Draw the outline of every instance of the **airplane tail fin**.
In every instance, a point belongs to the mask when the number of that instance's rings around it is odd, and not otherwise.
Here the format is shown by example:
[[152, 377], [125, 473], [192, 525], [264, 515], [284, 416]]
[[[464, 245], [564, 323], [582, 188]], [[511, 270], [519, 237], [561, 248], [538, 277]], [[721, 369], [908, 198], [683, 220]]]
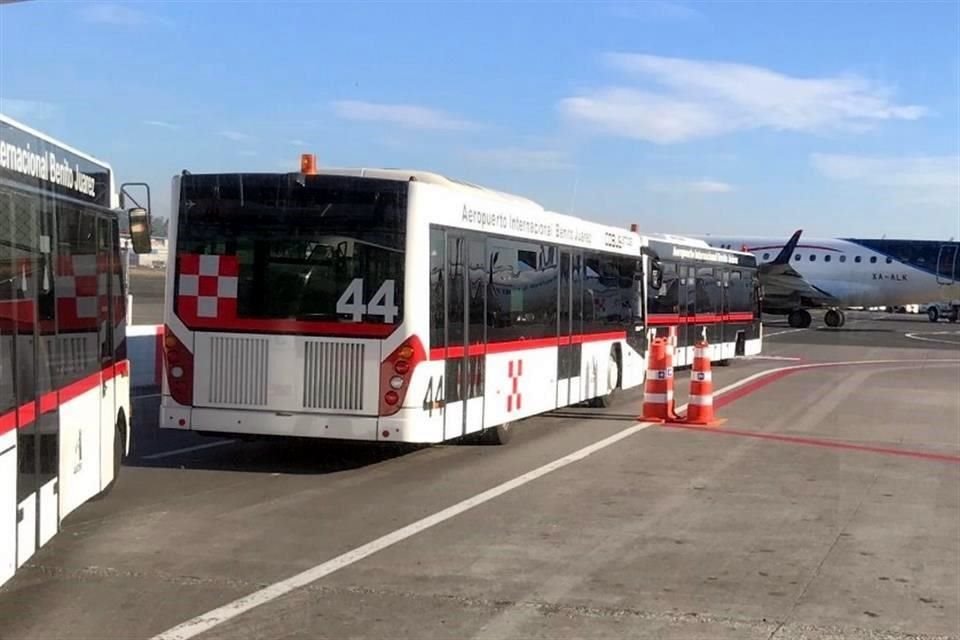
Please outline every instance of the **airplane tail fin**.
[[777, 265], [788, 264], [791, 256], [793, 254], [802, 233], [802, 229], [795, 231], [788, 242], [784, 246], [774, 260], [773, 260], [768, 264]]

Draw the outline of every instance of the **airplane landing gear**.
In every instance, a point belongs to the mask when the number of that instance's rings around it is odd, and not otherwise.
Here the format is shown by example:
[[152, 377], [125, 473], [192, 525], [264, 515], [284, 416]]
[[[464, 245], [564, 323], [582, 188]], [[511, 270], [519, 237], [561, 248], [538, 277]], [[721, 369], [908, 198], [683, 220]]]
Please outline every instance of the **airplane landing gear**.
[[845, 322], [845, 314], [840, 309], [829, 309], [824, 316], [824, 321], [827, 326], [833, 328], [838, 328], [844, 326]]
[[812, 321], [812, 319], [808, 311], [801, 309], [796, 309], [788, 314], [788, 323], [790, 327], [797, 328], [808, 328]]

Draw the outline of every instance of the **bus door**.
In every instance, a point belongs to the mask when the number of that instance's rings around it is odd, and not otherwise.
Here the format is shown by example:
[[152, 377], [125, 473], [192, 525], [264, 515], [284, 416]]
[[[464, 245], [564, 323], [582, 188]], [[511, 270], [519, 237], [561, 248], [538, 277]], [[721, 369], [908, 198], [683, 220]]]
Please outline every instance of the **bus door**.
[[704, 339], [713, 344], [722, 341], [723, 321], [719, 318], [720, 310], [719, 304], [721, 294], [718, 280], [712, 267], [698, 267], [695, 273], [695, 311], [696, 319], [694, 327], [694, 335], [689, 337], [692, 344]]
[[571, 278], [573, 257], [569, 250], [561, 250], [559, 255], [558, 322], [557, 334], [558, 338], [558, 343], [556, 407], [564, 407], [571, 403], [571, 380], [579, 371], [579, 366], [574, 370], [574, 349], [579, 350], [581, 345], [573, 343], [574, 331], [572, 309], [572, 299], [573, 283]]
[[51, 370], [50, 344], [40, 326], [52, 326], [52, 275], [50, 271], [50, 258], [52, 209], [43, 198], [12, 197], [8, 203], [13, 214], [13, 229], [0, 227], [0, 247], [6, 243], [7, 256], [0, 256], [6, 275], [0, 274], [5, 281], [0, 287], [7, 289], [14, 309], [12, 327], [12, 365], [13, 389], [18, 409], [15, 414], [17, 451], [16, 501], [16, 565], [21, 566], [56, 533], [59, 524], [57, 468], [58, 416]]
[[718, 304], [718, 311], [719, 319], [722, 323], [721, 330], [718, 334], [718, 339], [725, 344], [736, 342], [736, 326], [727, 320], [732, 310], [731, 300], [732, 296], [731, 289], [731, 270], [724, 268], [717, 268], [716, 272], [718, 275], [718, 293], [719, 297]]
[[485, 352], [485, 337], [484, 332], [486, 312], [485, 306], [487, 281], [486, 248], [482, 240], [468, 238], [461, 234], [446, 232], [446, 261], [445, 332], [446, 338], [445, 379], [444, 439], [454, 438], [482, 428], [483, 412], [483, 379]]
[[[680, 283], [679, 290], [679, 322], [676, 329], [677, 335], [677, 349], [679, 354], [687, 354], [686, 347], [692, 347], [696, 340], [696, 290], [695, 286], [696, 280], [696, 268], [692, 266], [678, 265], [679, 279]], [[684, 355], [674, 357], [674, 366], [692, 365], [692, 351], [690, 351], [690, 360]]]
[[99, 425], [98, 436], [92, 440], [97, 444], [97, 450], [83, 451], [80, 459], [83, 464], [93, 464], [99, 468], [99, 473], [93, 475], [99, 478], [100, 487], [106, 486], [108, 482], [104, 477], [104, 473], [112, 473], [112, 461], [113, 439], [109, 436], [116, 433], [116, 389], [117, 383], [113, 368], [115, 361], [113, 302], [112, 282], [113, 264], [113, 253], [112, 249], [113, 233], [111, 222], [107, 217], [97, 217], [97, 316], [100, 381]]
[[958, 254], [958, 249], [960, 245], [954, 244], [945, 244], [940, 247], [937, 264], [937, 284], [951, 284], [956, 281], [960, 280], [960, 262]]

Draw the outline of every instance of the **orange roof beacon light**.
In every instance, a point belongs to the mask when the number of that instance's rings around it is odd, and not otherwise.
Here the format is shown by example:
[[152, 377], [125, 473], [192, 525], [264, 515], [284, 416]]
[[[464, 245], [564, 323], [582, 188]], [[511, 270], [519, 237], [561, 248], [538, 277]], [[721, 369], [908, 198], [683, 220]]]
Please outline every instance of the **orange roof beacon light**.
[[631, 223], [630, 226], [630, 231], [636, 233], [638, 233], [638, 228], [639, 228], [637, 223]]
[[300, 165], [300, 172], [306, 175], [317, 175], [317, 169], [316, 158], [314, 154], [301, 154]]

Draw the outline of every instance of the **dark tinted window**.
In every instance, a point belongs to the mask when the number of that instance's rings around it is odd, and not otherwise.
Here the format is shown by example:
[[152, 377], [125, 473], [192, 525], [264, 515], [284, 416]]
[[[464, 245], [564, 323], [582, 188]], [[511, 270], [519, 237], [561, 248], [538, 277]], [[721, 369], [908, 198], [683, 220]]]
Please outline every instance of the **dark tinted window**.
[[839, 260], [841, 263], [846, 262], [846, 257], [845, 255], [841, 255], [840, 257], [839, 255]]
[[679, 314], [679, 290], [680, 282], [675, 263], [665, 262], [662, 264], [663, 276], [660, 289], [656, 290], [648, 288], [647, 303], [648, 314]]
[[[402, 294], [407, 185], [401, 182], [345, 177], [307, 176], [304, 185], [284, 174], [185, 175], [182, 179], [178, 244], [178, 268], [181, 275], [190, 273], [183, 260], [196, 261], [196, 255], [232, 256], [236, 260], [218, 262], [222, 274], [238, 272], [236, 314], [241, 317], [355, 321], [395, 324], [402, 320]], [[192, 292], [178, 297], [177, 308], [181, 315], [187, 312], [180, 301], [197, 295]]]
[[872, 264], [877, 262], [877, 260], [876, 256], [871, 256], [869, 262]]
[[536, 338], [556, 335], [558, 277], [555, 247], [511, 240], [496, 238], [489, 241], [489, 263], [491, 283], [487, 300], [488, 330], [488, 341], [496, 341]]
[[816, 256], [815, 254], [811, 254], [810, 256], [809, 254], [809, 261], [812, 262], [816, 260]]
[[435, 348], [446, 346], [444, 328], [444, 321], [445, 261], [444, 230], [436, 228], [430, 228], [430, 274], [429, 278], [430, 304], [430, 347]]
[[858, 255], [854, 259], [855, 263], [859, 263], [862, 261], [862, 257]]
[[824, 261], [826, 262], [830, 262], [832, 258], [833, 257], [829, 254], [826, 254], [824, 257]]

